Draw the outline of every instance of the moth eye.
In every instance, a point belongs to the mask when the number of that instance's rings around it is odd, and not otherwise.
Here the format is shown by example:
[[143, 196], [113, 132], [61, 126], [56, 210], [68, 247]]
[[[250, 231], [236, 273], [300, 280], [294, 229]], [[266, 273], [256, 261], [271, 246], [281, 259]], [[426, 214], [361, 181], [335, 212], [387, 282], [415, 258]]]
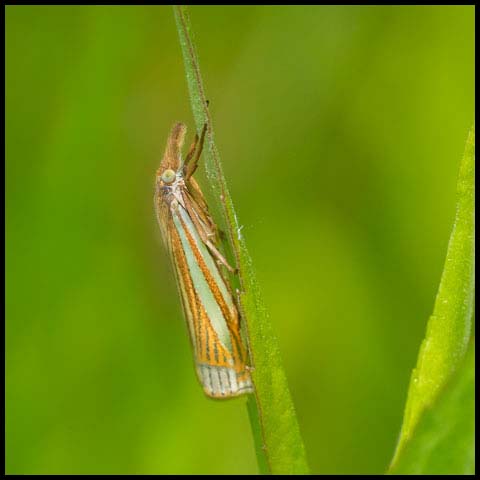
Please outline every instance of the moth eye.
[[175, 180], [176, 176], [175, 172], [171, 169], [167, 169], [162, 173], [161, 178], [164, 183], [169, 184], [173, 182]]

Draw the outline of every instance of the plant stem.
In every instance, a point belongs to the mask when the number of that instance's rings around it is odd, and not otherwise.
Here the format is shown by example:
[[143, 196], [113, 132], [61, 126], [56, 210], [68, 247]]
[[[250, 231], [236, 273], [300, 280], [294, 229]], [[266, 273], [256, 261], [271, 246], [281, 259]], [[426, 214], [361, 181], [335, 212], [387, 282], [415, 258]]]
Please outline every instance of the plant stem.
[[239, 296], [239, 306], [249, 349], [252, 377], [255, 387], [255, 394], [250, 396], [247, 404], [253, 433], [260, 473], [291, 474], [309, 473], [305, 451], [281, 359], [278, 344], [262, 300], [252, 262], [245, 243], [223, 173], [218, 150], [215, 143], [211, 118], [208, 108], [187, 7], [183, 6], [173, 6], [184, 62], [186, 76], [194, 119], [198, 133], [207, 123], [206, 146], [204, 152], [207, 176], [215, 197], [219, 202], [227, 229], [228, 238], [235, 257], [240, 288]]

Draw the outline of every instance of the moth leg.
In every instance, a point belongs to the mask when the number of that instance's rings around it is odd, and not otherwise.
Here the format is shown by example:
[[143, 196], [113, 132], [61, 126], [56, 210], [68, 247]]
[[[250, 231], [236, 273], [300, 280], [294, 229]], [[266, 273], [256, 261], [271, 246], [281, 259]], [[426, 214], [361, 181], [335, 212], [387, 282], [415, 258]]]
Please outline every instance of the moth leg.
[[195, 134], [195, 137], [193, 142], [192, 143], [186, 156], [184, 164], [187, 166], [190, 161], [194, 153], [199, 139], [198, 134]]
[[[223, 265], [232, 273], [237, 273], [237, 269], [232, 267], [210, 239], [212, 237], [217, 238], [217, 227], [206, 212], [202, 212], [205, 218], [201, 218], [195, 209], [191, 208], [190, 204], [186, 203], [186, 208], [192, 221], [196, 227], [201, 239], [218, 262]], [[207, 221], [208, 225], [203, 222]]]
[[[202, 130], [201, 135], [199, 140], [196, 134], [195, 140], [191, 147], [186, 159], [185, 164], [185, 177], [187, 181], [190, 178], [198, 167], [198, 162], [202, 152], [204, 143], [205, 136], [207, 128], [207, 123], [205, 123]], [[195, 156], [192, 161], [195, 150], [196, 150]]]
[[227, 238], [226, 234], [223, 230], [219, 229], [217, 230], [218, 232], [218, 237], [223, 241]]
[[[198, 218], [201, 223], [200, 227], [205, 233], [207, 237], [217, 239], [218, 232], [218, 228], [209, 213], [208, 208], [200, 191], [196, 183], [193, 178], [190, 178], [189, 185], [189, 190], [185, 192], [186, 196], [190, 198], [190, 202], [186, 202], [186, 208], [191, 217]], [[195, 223], [198, 229], [199, 225], [200, 224]], [[193, 204], [196, 207], [192, 207]]]
[[207, 214], [207, 219], [210, 224], [210, 231], [204, 228], [198, 230], [205, 236], [201, 239], [209, 249], [218, 262], [223, 265], [232, 273], [236, 274], [238, 270], [232, 267], [225, 258], [219, 251], [215, 245], [219, 243], [220, 233], [221, 232], [225, 238], [224, 232], [220, 231], [216, 225]]
[[237, 273], [237, 269], [230, 266], [226, 259], [224, 258], [218, 250], [212, 243], [210, 240], [206, 240], [208, 241], [204, 241], [205, 245], [208, 247], [219, 263], [225, 266], [230, 272], [235, 274]]

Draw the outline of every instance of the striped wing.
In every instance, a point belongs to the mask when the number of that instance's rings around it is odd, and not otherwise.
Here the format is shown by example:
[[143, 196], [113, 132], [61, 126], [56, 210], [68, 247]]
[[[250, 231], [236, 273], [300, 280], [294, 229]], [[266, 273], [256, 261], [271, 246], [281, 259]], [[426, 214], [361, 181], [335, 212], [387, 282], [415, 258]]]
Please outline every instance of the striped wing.
[[[241, 338], [238, 312], [229, 289], [213, 257], [198, 233], [198, 224], [194, 223], [186, 209], [180, 203], [174, 202], [170, 205], [163, 203], [162, 221], [168, 223], [163, 231], [165, 240], [172, 255], [175, 273], [194, 351], [197, 374], [205, 392], [209, 396], [217, 398], [225, 398], [252, 392], [251, 378], [246, 368], [246, 351]], [[194, 202], [190, 202], [191, 208], [198, 209]]]

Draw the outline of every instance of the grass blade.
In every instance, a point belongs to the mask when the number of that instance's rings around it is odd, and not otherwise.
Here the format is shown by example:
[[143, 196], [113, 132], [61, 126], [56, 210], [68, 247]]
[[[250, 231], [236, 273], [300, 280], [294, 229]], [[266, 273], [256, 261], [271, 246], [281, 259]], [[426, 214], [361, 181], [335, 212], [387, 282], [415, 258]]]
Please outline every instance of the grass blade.
[[219, 200], [227, 231], [230, 245], [236, 260], [240, 288], [239, 303], [245, 325], [250, 354], [253, 367], [252, 376], [255, 386], [255, 395], [250, 397], [248, 401], [249, 416], [252, 428], [260, 471], [264, 473], [287, 474], [308, 473], [305, 451], [281, 359], [278, 345], [261, 297], [251, 259], [247, 250], [244, 238], [241, 233], [233, 205], [222, 170], [218, 149], [215, 144], [212, 124], [208, 108], [187, 8], [186, 6], [173, 6], [184, 62], [186, 76], [197, 132], [200, 132], [204, 124], [208, 124], [204, 153], [207, 176], [215, 198]]
[[474, 307], [474, 205], [475, 131], [473, 126], [467, 140], [464, 156], [460, 166], [457, 188], [457, 203], [455, 220], [450, 239], [444, 268], [434, 307], [434, 311], [428, 322], [426, 335], [421, 346], [416, 367], [412, 373], [401, 433], [391, 468], [395, 472], [397, 462], [401, 459], [403, 449], [415, 435], [416, 427], [425, 410], [433, 405], [437, 397], [464, 357], [471, 334], [471, 326]]
[[471, 475], [475, 474], [475, 349], [473, 341], [464, 362], [438, 398], [433, 407], [426, 410], [419, 422], [414, 435], [410, 442], [406, 445], [400, 460], [391, 471], [392, 474], [441, 475], [454, 474]]

